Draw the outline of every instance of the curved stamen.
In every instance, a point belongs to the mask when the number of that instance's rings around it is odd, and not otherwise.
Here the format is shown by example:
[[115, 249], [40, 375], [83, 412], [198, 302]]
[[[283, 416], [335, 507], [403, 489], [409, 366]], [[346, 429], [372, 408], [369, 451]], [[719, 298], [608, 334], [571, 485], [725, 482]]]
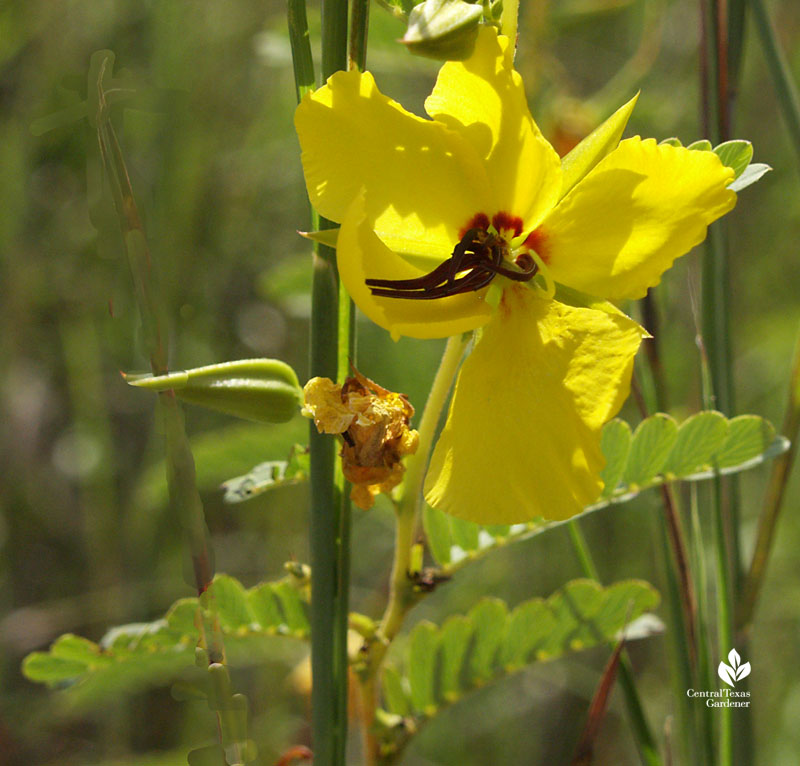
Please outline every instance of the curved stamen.
[[401, 280], [367, 279], [366, 284], [374, 296], [381, 297], [431, 300], [481, 289], [486, 286], [499, 274], [515, 281], [529, 281], [536, 273], [539, 267], [531, 258], [522, 262], [518, 261], [521, 271], [502, 265], [508, 246], [502, 238], [481, 228], [471, 228], [454, 247], [452, 256], [429, 273], [416, 278]]

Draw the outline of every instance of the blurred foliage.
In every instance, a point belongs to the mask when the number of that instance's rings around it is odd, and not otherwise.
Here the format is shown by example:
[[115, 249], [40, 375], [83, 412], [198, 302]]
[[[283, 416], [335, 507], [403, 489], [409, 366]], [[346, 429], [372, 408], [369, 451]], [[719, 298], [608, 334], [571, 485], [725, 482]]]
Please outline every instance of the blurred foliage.
[[[101, 182], [92, 130], [80, 117], [90, 57], [98, 49], [115, 51], [115, 77], [137, 96], [111, 108], [130, 166], [173, 332], [172, 369], [256, 356], [281, 358], [305, 376], [310, 245], [294, 233], [309, 226], [293, 122], [294, 92], [283, 5], [249, 0], [12, 2], [0, 3], [0, 313], [0, 454], [5, 470], [0, 489], [0, 750], [4, 764], [183, 764], [191, 747], [214, 741], [214, 719], [205, 702], [171, 698], [169, 688], [149, 687], [84, 710], [21, 677], [20, 658], [68, 631], [98, 641], [110, 625], [151, 621], [183, 595], [180, 528], [166, 510], [161, 441], [150, 398], [129, 389], [118, 373], [146, 369], [117, 223]], [[697, 4], [686, 0], [529, 0], [522, 2], [518, 64], [542, 130], [563, 154], [641, 88], [627, 133], [698, 140]], [[759, 51], [749, 40], [737, 105], [735, 135], [753, 141], [756, 159], [775, 168], [760, 184], [742, 194], [732, 220], [736, 378], [739, 409], [780, 423], [799, 308], [793, 264], [800, 232], [800, 182]], [[607, 651], [598, 650], [521, 672], [498, 686], [482, 689], [437, 716], [404, 755], [407, 764], [561, 763], [567, 760], [575, 743], [552, 732], [578, 731]], [[297, 418], [282, 426], [236, 424], [224, 416], [193, 407], [186, 415], [219, 568], [248, 586], [282, 576], [283, 561], [306, 558], [306, 488], [285, 486], [238, 505], [224, 505], [219, 484], [261, 462], [285, 459], [292, 444], [305, 441], [306, 424]], [[800, 519], [784, 516], [750, 645], [758, 762], [794, 765], [800, 746], [800, 676], [793, 661], [800, 613]], [[581, 573], [564, 530], [560, 527], [470, 566], [413, 611], [408, 624], [468, 611], [485, 595], [514, 604], [553, 592]], [[306, 699], [285, 680], [302, 652], [277, 638], [262, 662], [234, 673], [233, 682], [253, 703], [250, 731], [264, 764], [273, 763], [289, 744], [307, 741]], [[668, 274], [657, 292], [672, 414], [680, 420], [700, 409], [700, 383], [695, 349], [698, 258], [690, 255]], [[653, 517], [658, 501], [646, 494], [629, 505], [597, 512], [582, 522], [606, 583], [637, 576], [663, 590]], [[373, 379], [421, 404], [442, 348], [438, 342], [390, 341], [382, 329], [362, 324], [358, 367]], [[402, 21], [374, 6], [368, 60], [384, 90], [419, 114], [438, 64], [412, 56], [396, 42], [405, 32]], [[391, 539], [390, 509], [380, 502], [373, 511], [354, 517], [354, 608], [371, 616], [379, 614]], [[670, 712], [665, 641], [656, 637], [630, 647], [656, 729]], [[597, 763], [629, 763], [636, 756], [616, 696], [596, 748]], [[800, 72], [800, 6], [779, 0], [770, 6], [795, 73]], [[745, 524], [756, 518], [764, 474], [756, 469], [742, 478]], [[794, 481], [786, 506], [800, 500]], [[311, 8], [312, 39], [320, 20]]]

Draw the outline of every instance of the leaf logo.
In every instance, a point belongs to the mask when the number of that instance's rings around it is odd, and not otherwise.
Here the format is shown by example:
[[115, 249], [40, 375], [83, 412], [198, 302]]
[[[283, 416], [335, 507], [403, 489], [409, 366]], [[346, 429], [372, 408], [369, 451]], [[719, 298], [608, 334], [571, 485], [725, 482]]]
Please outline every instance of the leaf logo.
[[735, 687], [736, 682], [748, 676], [752, 670], [749, 662], [741, 663], [741, 657], [735, 649], [731, 649], [728, 655], [729, 665], [722, 661], [718, 664], [718, 676], [727, 684], [732, 687]]

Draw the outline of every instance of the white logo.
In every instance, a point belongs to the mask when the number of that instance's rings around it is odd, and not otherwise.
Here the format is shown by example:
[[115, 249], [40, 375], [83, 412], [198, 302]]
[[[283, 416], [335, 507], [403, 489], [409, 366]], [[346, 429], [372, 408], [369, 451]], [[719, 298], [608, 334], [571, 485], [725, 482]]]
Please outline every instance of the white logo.
[[721, 680], [730, 686], [735, 687], [736, 683], [749, 675], [751, 671], [751, 667], [749, 662], [741, 663], [741, 657], [735, 649], [731, 649], [728, 655], [729, 665], [721, 660], [718, 667], [718, 674]]

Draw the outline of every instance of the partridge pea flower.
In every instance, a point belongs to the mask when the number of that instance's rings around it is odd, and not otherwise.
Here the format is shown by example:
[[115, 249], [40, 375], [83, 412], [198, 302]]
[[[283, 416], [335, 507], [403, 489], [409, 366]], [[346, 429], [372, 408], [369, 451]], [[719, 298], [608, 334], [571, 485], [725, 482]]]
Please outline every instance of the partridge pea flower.
[[295, 114], [309, 198], [322, 215], [338, 223], [337, 260], [342, 280], [361, 311], [393, 335], [432, 339], [480, 329], [473, 349], [459, 373], [445, 427], [435, 447], [425, 484], [425, 497], [432, 506], [479, 523], [515, 523], [538, 517], [563, 520], [598, 498], [604, 461], [599, 447], [601, 426], [615, 415], [628, 395], [633, 359], [645, 331], [603, 299], [642, 298], [674, 261], [704, 239], [709, 224], [733, 208], [737, 195], [726, 188], [734, 176], [713, 153], [673, 147], [637, 137], [619, 141], [633, 102], [622, 108], [563, 164], [530, 116], [521, 78], [513, 68], [511, 44], [491, 28], [482, 28], [470, 59], [445, 64], [425, 105], [430, 120], [413, 115], [381, 93], [369, 73], [339, 72], [303, 101]]

